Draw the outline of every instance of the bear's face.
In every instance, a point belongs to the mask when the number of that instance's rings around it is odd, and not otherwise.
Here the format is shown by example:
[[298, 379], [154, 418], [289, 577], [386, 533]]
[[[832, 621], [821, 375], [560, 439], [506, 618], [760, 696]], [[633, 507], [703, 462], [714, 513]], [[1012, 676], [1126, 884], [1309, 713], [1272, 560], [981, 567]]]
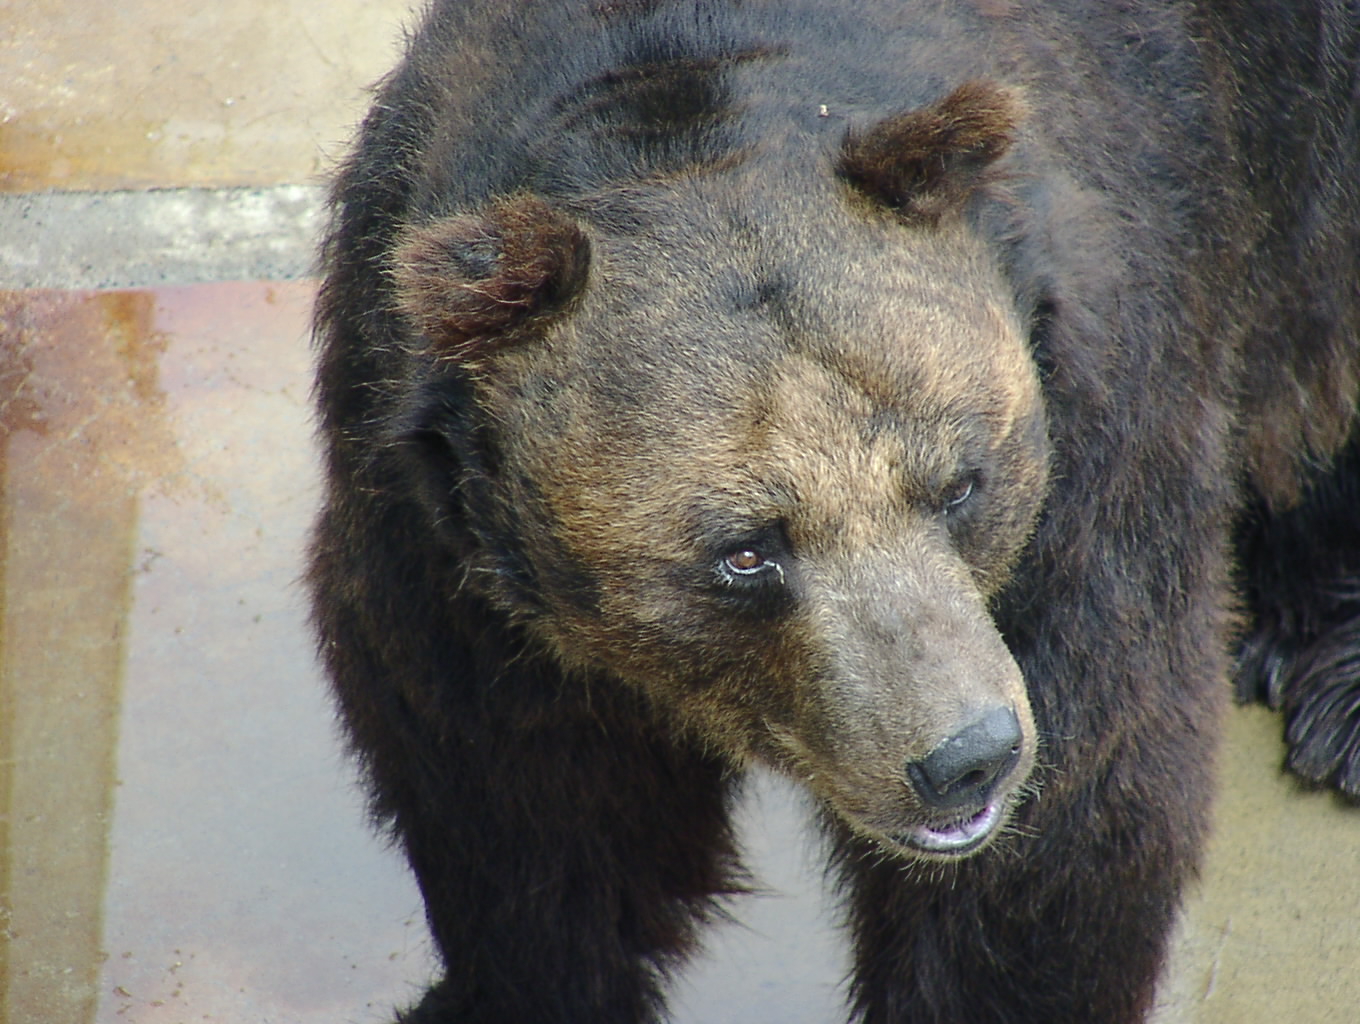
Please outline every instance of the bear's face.
[[[1043, 499], [1048, 454], [1039, 387], [1007, 289], [984, 248], [959, 218], [924, 228], [858, 201], [840, 181], [796, 198], [738, 169], [723, 179], [601, 197], [571, 217], [528, 195], [507, 199], [483, 217], [460, 218], [411, 233], [396, 275], [403, 300], [427, 339], [420, 404], [403, 419], [433, 455], [435, 517], [464, 522], [474, 539], [467, 580], [527, 627], [563, 665], [641, 688], [664, 714], [735, 759], [760, 759], [803, 781], [851, 828], [893, 851], [926, 857], [962, 857], [991, 839], [1027, 777], [1037, 746], [1022, 678], [986, 608], [1024, 546]], [[810, 231], [807, 203], [820, 211]]]

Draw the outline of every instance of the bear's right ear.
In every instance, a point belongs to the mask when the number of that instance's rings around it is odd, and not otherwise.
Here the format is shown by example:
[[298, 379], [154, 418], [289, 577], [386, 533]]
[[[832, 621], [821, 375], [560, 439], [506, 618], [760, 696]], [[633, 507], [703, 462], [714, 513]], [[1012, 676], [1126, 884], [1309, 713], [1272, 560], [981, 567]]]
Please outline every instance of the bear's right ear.
[[889, 118], [863, 133], [849, 133], [844, 142], [837, 171], [860, 191], [891, 208], [906, 222], [933, 225], [949, 214], [960, 210], [982, 181], [987, 168], [1008, 149], [1027, 109], [1015, 91], [987, 81], [965, 82], [936, 103]]
[[435, 356], [461, 364], [474, 364], [518, 337], [521, 327], [561, 308], [584, 287], [590, 260], [590, 244], [578, 224], [534, 195], [521, 194], [495, 202], [485, 214], [453, 216], [408, 229], [398, 240], [391, 267], [399, 309], [428, 340]]

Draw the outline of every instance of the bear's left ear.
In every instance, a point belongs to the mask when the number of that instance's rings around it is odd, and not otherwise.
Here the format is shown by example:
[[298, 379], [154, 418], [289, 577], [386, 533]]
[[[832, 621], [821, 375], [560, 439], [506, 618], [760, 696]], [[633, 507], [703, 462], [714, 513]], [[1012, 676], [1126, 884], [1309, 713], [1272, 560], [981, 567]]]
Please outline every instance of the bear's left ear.
[[589, 242], [577, 223], [532, 194], [520, 194], [498, 201], [482, 214], [453, 216], [406, 230], [395, 247], [391, 268], [399, 310], [428, 340], [434, 355], [461, 364], [473, 364], [520, 337], [522, 328], [563, 307], [585, 285], [590, 259]]
[[974, 81], [963, 84], [934, 104], [889, 118], [863, 133], [851, 133], [845, 138], [838, 167], [839, 173], [862, 192], [892, 208], [907, 222], [933, 225], [949, 214], [961, 210], [982, 180], [985, 170], [1008, 149], [1027, 108], [1014, 91], [987, 81]]

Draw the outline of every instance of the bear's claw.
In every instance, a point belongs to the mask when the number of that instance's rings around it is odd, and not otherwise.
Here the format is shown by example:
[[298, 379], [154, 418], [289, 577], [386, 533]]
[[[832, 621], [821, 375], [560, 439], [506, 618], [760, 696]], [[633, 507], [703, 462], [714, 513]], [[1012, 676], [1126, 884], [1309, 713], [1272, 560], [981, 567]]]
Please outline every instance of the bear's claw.
[[1300, 776], [1320, 784], [1334, 786], [1353, 800], [1360, 801], [1360, 613], [1322, 636], [1296, 665], [1282, 692], [1286, 720], [1286, 739], [1289, 745], [1288, 767]]
[[1237, 696], [1242, 701], [1259, 700], [1286, 715], [1285, 737], [1289, 748], [1285, 763], [1290, 770], [1308, 782], [1336, 788], [1351, 800], [1360, 802], [1360, 590], [1340, 597], [1340, 606], [1325, 627], [1302, 640], [1282, 622], [1261, 630], [1243, 645], [1238, 665]]

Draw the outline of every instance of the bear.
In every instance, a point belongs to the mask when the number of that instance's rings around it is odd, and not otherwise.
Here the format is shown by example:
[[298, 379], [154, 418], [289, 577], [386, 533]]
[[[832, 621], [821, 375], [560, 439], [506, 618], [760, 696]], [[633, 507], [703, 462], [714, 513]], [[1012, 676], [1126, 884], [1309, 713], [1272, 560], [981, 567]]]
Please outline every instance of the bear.
[[317, 396], [326, 485], [306, 570], [319, 652], [373, 811], [411, 863], [443, 972], [401, 1022], [651, 1022], [665, 1019], [667, 982], [750, 886], [730, 817], [747, 769], [762, 764], [802, 784], [814, 798], [852, 949], [846, 1016], [872, 1024], [1129, 1024], [1150, 1012], [1182, 890], [1194, 878], [1210, 821], [1218, 726], [1234, 691], [1282, 706], [1301, 775], [1360, 795], [1360, 540], [1353, 511], [1360, 488], [1360, 129], [1356, 128], [1360, 27], [1342, 0], [1170, 0], [1166, 3], [687, 0], [434, 1], [377, 96], [333, 185], [317, 310]]

